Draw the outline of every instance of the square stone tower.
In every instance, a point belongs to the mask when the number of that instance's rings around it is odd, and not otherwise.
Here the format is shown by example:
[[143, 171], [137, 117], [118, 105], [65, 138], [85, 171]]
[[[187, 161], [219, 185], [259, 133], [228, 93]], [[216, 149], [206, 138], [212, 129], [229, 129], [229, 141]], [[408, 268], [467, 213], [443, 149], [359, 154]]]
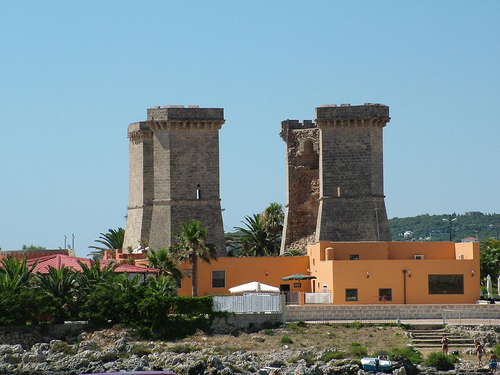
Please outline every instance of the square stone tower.
[[128, 131], [129, 145], [129, 202], [125, 235], [124, 242], [124, 249], [132, 248], [134, 249], [139, 246], [139, 241], [145, 239], [149, 239], [153, 206], [154, 192], [154, 183], [153, 179], [154, 175], [153, 164], [153, 133], [146, 122], [137, 122], [129, 125]]
[[320, 165], [319, 169], [320, 183], [319, 209], [316, 233], [316, 241], [391, 241], [391, 239], [384, 198], [383, 169], [383, 129], [390, 120], [388, 107], [380, 104], [366, 104], [358, 106], [342, 105], [338, 107], [334, 105], [316, 108], [316, 123], [320, 131]]
[[[219, 256], [226, 256], [226, 251], [220, 200], [219, 165], [219, 131], [224, 123], [224, 112], [222, 108], [200, 108], [196, 106], [185, 107], [181, 106], [166, 106], [148, 109], [146, 126], [152, 133], [152, 152], [146, 155], [142, 171], [143, 191], [148, 192], [152, 190], [153, 198], [149, 231], [144, 230], [143, 234], [148, 236], [150, 247], [157, 250], [175, 244], [174, 234], [181, 231], [180, 223], [195, 219], [201, 221], [203, 226], [208, 228], [208, 242], [217, 245]], [[127, 231], [139, 225], [127, 218]], [[147, 227], [148, 219], [144, 208], [142, 217], [143, 227]], [[137, 164], [137, 160], [130, 160], [131, 167]], [[131, 242], [135, 241], [126, 233], [126, 239]], [[130, 187], [135, 186], [136, 182], [130, 181]], [[136, 185], [141, 184], [140, 179]]]

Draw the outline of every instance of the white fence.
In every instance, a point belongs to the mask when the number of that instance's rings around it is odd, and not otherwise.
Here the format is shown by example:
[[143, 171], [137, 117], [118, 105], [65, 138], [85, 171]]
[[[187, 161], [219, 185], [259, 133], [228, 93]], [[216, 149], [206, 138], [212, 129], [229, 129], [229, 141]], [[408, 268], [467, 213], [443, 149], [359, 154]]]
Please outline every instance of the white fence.
[[329, 292], [318, 292], [314, 293], [305, 293], [305, 303], [308, 304], [331, 304], [332, 302], [332, 294]]
[[225, 311], [243, 314], [254, 313], [282, 313], [283, 309], [285, 296], [278, 294], [270, 294], [250, 293], [245, 295], [227, 296], [214, 296], [213, 300], [214, 304], [214, 311]]

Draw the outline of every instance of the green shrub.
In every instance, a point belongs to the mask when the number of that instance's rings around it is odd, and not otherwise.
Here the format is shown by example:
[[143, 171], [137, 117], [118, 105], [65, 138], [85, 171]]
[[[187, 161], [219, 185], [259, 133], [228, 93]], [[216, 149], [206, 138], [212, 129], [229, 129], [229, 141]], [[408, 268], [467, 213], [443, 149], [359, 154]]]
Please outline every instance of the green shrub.
[[191, 346], [186, 344], [182, 344], [184, 345], [176, 345], [172, 346], [169, 350], [172, 352], [179, 354], [184, 353], [189, 353], [191, 352], [200, 350], [200, 348]]
[[422, 362], [422, 354], [417, 350], [413, 348], [407, 347], [405, 348], [396, 348], [392, 349], [389, 353], [389, 359], [396, 361], [400, 360], [401, 359], [405, 359], [409, 360], [412, 364], [418, 364]]
[[264, 323], [263, 321], [262, 327], [265, 329], [270, 329], [274, 328], [274, 324], [273, 323], [269, 321], [265, 321]]
[[454, 369], [454, 365], [458, 360], [456, 356], [450, 355], [446, 355], [440, 352], [431, 352], [423, 362], [424, 366], [430, 366], [435, 368], [439, 371], [446, 371]]
[[500, 344], [497, 344], [494, 348], [494, 350], [493, 350], [496, 356], [499, 357], [500, 357]]
[[131, 351], [130, 353], [134, 355], [136, 355], [142, 357], [142, 356], [151, 354], [151, 351], [148, 349], [142, 346], [135, 346]]
[[345, 357], [345, 353], [341, 351], [329, 351], [325, 353], [322, 359], [325, 363], [333, 359], [344, 359]]
[[274, 333], [273, 329], [265, 329], [264, 332], [264, 334], [269, 335], [273, 335]]
[[309, 352], [305, 353], [303, 353], [296, 357], [291, 358], [287, 361], [290, 363], [295, 363], [300, 360], [304, 360], [305, 361], [307, 366], [309, 367], [313, 365], [315, 361], [315, 357], [313, 353]]
[[365, 357], [367, 354], [367, 348], [362, 346], [358, 343], [351, 343], [349, 350], [349, 353], [353, 356], [358, 358]]
[[63, 341], [59, 341], [55, 343], [51, 346], [51, 350], [54, 352], [63, 353], [67, 355], [71, 355], [76, 354], [76, 352], [75, 347]]
[[303, 320], [301, 320], [297, 323], [298, 327], [305, 327], [307, 326], [307, 322], [306, 324]]
[[363, 324], [358, 321], [355, 321], [351, 323], [351, 327], [356, 329], [360, 329], [362, 325]]
[[295, 332], [299, 330], [298, 324], [296, 323], [290, 323], [288, 327], [290, 330], [295, 331]]
[[285, 335], [280, 339], [282, 340], [280, 340], [282, 344], [292, 344], [293, 342], [293, 341], [289, 336]]

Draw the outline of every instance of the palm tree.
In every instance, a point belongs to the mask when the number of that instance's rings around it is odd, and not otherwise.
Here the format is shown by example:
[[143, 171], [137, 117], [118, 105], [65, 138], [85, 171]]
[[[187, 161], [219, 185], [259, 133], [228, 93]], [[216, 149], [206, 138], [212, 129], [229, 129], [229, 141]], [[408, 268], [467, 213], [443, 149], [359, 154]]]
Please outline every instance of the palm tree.
[[157, 278], [150, 278], [148, 281], [148, 287], [153, 291], [161, 295], [167, 296], [171, 296], [176, 295], [177, 291], [177, 286], [175, 280], [170, 277], [160, 276]]
[[256, 256], [267, 256], [272, 253], [273, 243], [269, 233], [262, 227], [259, 214], [255, 214], [252, 216], [246, 216], [244, 223], [247, 228], [239, 227], [234, 228], [241, 233], [240, 238], [240, 246], [236, 252]]
[[122, 249], [124, 241], [125, 231], [123, 228], [119, 227], [117, 230], [109, 229], [107, 233], [100, 233], [99, 239], [93, 241], [105, 246], [90, 246], [88, 247], [95, 250], [87, 255], [92, 255], [96, 259], [102, 259], [106, 250], [110, 250], [113, 254], [116, 249]]
[[198, 280], [197, 276], [198, 258], [207, 263], [217, 259], [217, 249], [215, 245], [206, 243], [208, 228], [203, 228], [200, 221], [191, 219], [188, 223], [181, 223], [182, 232], [174, 235], [179, 243], [171, 248], [174, 258], [179, 261], [189, 260], [189, 261], [192, 266], [192, 296], [198, 296]]
[[68, 302], [71, 298], [76, 286], [76, 276], [73, 269], [64, 266], [58, 269], [49, 265], [48, 274], [38, 274], [34, 275], [35, 283], [45, 292], [51, 296], [58, 299], [64, 300], [64, 302]]
[[147, 255], [147, 259], [151, 268], [155, 268], [160, 270], [160, 276], [169, 276], [173, 278], [178, 284], [182, 278], [182, 274], [180, 270], [176, 268], [177, 264], [173, 259], [171, 252], [165, 248], [161, 248], [157, 253], [154, 249], [150, 249]]
[[27, 259], [25, 256], [22, 261], [21, 261], [11, 256], [9, 256], [0, 260], [0, 291], [17, 291], [21, 288], [27, 286], [31, 275], [38, 262], [36, 262], [29, 268], [27, 264]]
[[90, 289], [94, 287], [99, 283], [108, 281], [112, 279], [116, 276], [114, 272], [118, 265], [116, 263], [112, 262], [102, 268], [99, 260], [95, 260], [91, 262], [90, 266], [83, 262], [79, 261], [78, 262], [82, 270], [81, 272], [77, 273], [77, 278], [79, 289], [80, 287], [82, 292]]
[[263, 229], [271, 234], [273, 238], [274, 246], [274, 255], [278, 255], [279, 251], [278, 246], [278, 235], [281, 235], [283, 229], [284, 215], [283, 209], [282, 205], [275, 202], [273, 202], [266, 208], [259, 218], [260, 223]]

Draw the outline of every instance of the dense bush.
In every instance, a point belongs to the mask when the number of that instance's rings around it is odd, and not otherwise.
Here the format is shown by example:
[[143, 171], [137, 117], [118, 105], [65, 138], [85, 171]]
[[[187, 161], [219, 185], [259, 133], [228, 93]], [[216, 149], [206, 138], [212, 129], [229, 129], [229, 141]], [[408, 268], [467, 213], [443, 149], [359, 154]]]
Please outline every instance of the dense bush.
[[102, 327], [118, 324], [136, 328], [138, 332], [148, 337], [159, 338], [178, 338], [193, 334], [198, 330], [208, 331], [215, 316], [223, 314], [214, 312], [212, 297], [181, 297], [171, 295], [176, 291], [168, 286], [174, 283], [161, 277], [157, 280], [153, 278], [141, 284], [139, 276], [131, 278], [126, 274], [116, 274], [112, 266], [101, 268], [98, 262], [90, 266], [84, 265], [80, 273], [64, 267], [58, 270], [54, 268], [46, 275], [33, 275], [26, 265], [26, 261], [21, 262], [6, 257], [0, 268], [0, 326], [8, 326], [45, 323], [62, 323], [66, 320], [79, 320], [88, 321], [93, 327]]
[[392, 349], [389, 353], [389, 359], [396, 361], [403, 359], [409, 360], [412, 364], [418, 364], [422, 362], [422, 354], [417, 350], [413, 348], [407, 347], [405, 348], [398, 348]]
[[435, 368], [439, 371], [446, 371], [454, 369], [454, 365], [458, 360], [457, 356], [451, 355], [446, 355], [440, 352], [433, 352], [428, 355], [423, 364], [426, 366], [430, 366]]

